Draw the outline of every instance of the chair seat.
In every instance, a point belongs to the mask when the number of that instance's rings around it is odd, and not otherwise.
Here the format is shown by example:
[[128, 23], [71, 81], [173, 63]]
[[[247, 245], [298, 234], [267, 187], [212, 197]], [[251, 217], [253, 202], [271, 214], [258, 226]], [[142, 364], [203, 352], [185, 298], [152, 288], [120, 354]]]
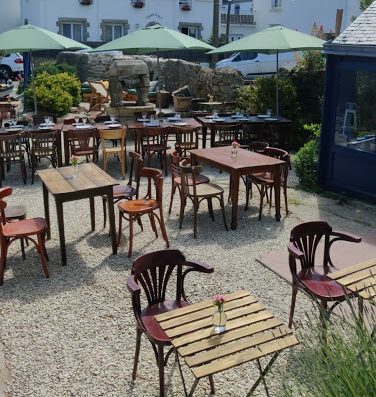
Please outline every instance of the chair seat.
[[113, 187], [113, 195], [114, 199], [123, 197], [127, 197], [135, 195], [136, 191], [137, 190], [133, 187], [126, 185], [117, 185]]
[[[320, 274], [314, 271], [315, 270], [311, 268], [300, 271], [297, 276], [301, 283], [305, 285], [316, 297], [331, 300], [337, 300], [344, 297], [345, 295], [344, 291], [342, 286], [332, 279], [325, 275]], [[351, 291], [347, 291], [348, 294], [351, 294]]]
[[166, 343], [170, 342], [170, 339], [162, 329], [159, 324], [155, 318], [156, 315], [189, 305], [189, 303], [183, 300], [179, 301], [173, 300], [167, 300], [161, 303], [149, 306], [142, 311], [141, 316], [143, 323], [145, 327], [146, 331], [152, 339], [159, 342]]
[[[210, 179], [206, 176], [202, 174], [198, 174], [195, 178], [196, 182], [197, 185], [210, 182]], [[181, 185], [181, 177], [179, 176], [174, 178], [174, 182], [179, 185]], [[192, 186], [193, 184], [192, 178], [190, 175], [188, 178], [188, 185]]]
[[89, 148], [85, 149], [81, 149], [83, 150], [77, 149], [72, 150], [72, 155], [79, 156], [93, 155], [95, 151], [94, 148]]
[[144, 199], [138, 199], [140, 200], [135, 200], [125, 201], [118, 203], [118, 208], [124, 212], [131, 214], [140, 214], [149, 212], [157, 208], [158, 208], [158, 204], [156, 200], [152, 199], [142, 200]]
[[273, 184], [274, 182], [273, 174], [269, 172], [266, 172], [262, 173], [257, 173], [251, 174], [252, 180], [257, 183], [262, 183]]
[[105, 152], [112, 154], [121, 154], [122, 150], [121, 147], [106, 147]]
[[196, 186], [196, 193], [198, 197], [209, 196], [214, 196], [220, 194], [224, 192], [223, 188], [215, 184], [211, 183], [205, 183]]
[[24, 236], [36, 234], [41, 232], [47, 229], [47, 225], [45, 219], [41, 218], [29, 218], [31, 219], [21, 220], [16, 222], [8, 223], [3, 226], [3, 232], [4, 236], [8, 237], [19, 236]]

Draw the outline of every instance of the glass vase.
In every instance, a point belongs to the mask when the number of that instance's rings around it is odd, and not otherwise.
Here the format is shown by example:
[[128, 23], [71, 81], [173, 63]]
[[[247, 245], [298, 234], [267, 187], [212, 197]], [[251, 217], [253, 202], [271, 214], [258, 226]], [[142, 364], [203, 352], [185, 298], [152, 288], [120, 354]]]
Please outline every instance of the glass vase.
[[233, 158], [237, 156], [238, 149], [236, 148], [238, 147], [232, 147], [231, 150], [231, 157]]
[[77, 165], [72, 165], [73, 170], [72, 175], [72, 179], [77, 178], [79, 170], [78, 169], [78, 165], [76, 164]]
[[212, 319], [213, 324], [214, 332], [219, 334], [220, 333], [224, 332], [226, 329], [227, 316], [225, 312], [223, 310], [223, 306], [216, 306], [215, 309]]

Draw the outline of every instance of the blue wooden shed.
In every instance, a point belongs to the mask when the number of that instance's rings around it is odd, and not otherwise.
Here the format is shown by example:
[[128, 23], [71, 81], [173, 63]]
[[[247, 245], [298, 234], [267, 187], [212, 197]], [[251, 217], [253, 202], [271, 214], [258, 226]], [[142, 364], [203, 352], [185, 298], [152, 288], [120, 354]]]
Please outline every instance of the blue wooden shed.
[[334, 41], [324, 44], [324, 52], [327, 58], [322, 127], [320, 144], [318, 178], [321, 185], [328, 189], [376, 199], [376, 1], [341, 34]]

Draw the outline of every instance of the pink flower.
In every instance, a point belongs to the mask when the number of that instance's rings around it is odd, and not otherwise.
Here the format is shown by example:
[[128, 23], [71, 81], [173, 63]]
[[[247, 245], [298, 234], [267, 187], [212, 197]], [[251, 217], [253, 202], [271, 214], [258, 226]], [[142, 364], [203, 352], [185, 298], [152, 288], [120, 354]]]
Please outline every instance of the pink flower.
[[213, 296], [213, 303], [216, 305], [221, 305], [226, 301], [225, 296], [221, 294], [218, 294]]
[[236, 147], [240, 146], [238, 142], [237, 141], [233, 141], [232, 143], [232, 147], [236, 148]]

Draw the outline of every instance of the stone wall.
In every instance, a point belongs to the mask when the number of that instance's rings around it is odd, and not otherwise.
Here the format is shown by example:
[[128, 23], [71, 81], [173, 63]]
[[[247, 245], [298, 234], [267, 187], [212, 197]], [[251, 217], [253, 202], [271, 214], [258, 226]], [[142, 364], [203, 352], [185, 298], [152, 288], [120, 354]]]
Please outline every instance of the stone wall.
[[[172, 92], [185, 85], [188, 85], [194, 97], [207, 97], [208, 94], [212, 94], [215, 101], [233, 101], [235, 98], [236, 89], [244, 85], [244, 81], [239, 72], [232, 69], [226, 68], [215, 70], [200, 66], [200, 65], [177, 59], [160, 59], [160, 83], [162, 88], [163, 84], [167, 90]], [[87, 53], [61, 52], [58, 57], [58, 62], [64, 62], [76, 65], [78, 72], [81, 81], [94, 80], [109, 80], [109, 70], [114, 58], [121, 59], [121, 58], [128, 59], [132, 58], [141, 59], [146, 63], [151, 80], [157, 79], [157, 60], [155, 56], [145, 56], [141, 55], [129, 56], [123, 56], [120, 51], [102, 53]]]

